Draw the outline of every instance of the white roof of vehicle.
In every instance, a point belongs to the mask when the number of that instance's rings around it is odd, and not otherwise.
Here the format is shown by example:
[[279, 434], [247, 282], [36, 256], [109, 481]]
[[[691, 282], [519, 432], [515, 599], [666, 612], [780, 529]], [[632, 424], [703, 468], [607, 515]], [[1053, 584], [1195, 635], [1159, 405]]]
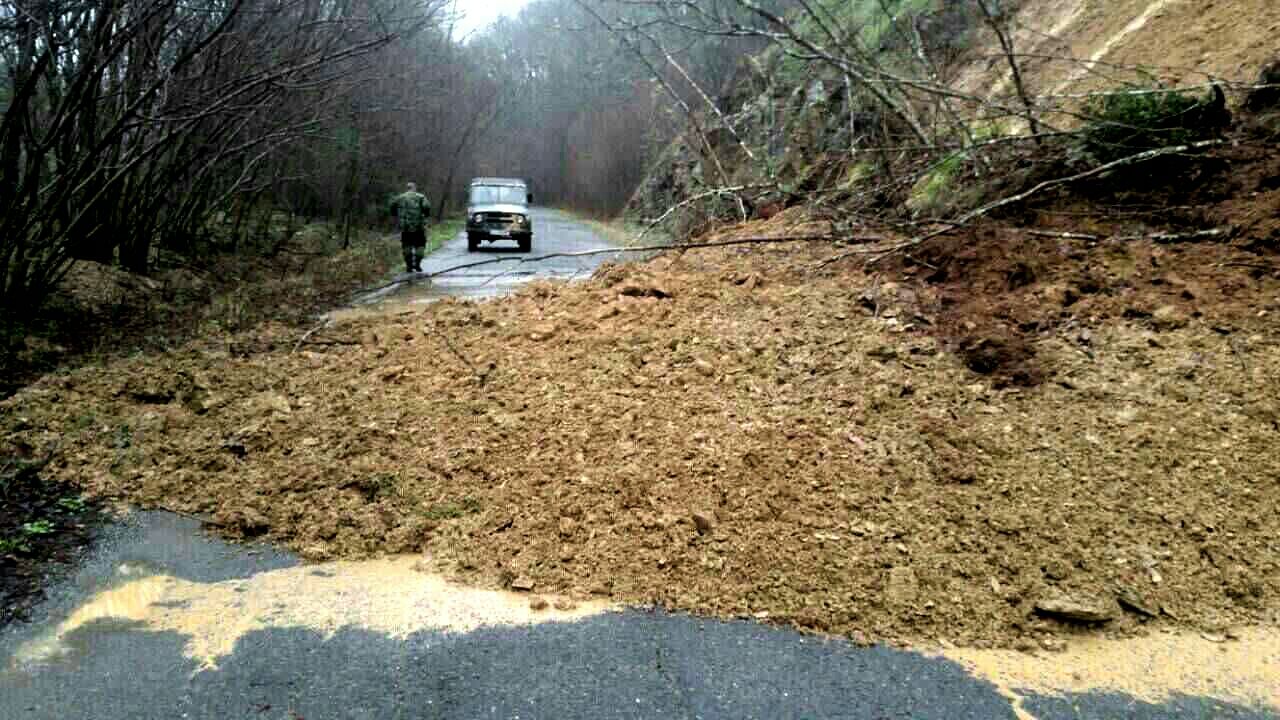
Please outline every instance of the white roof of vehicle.
[[521, 179], [490, 177], [475, 178], [471, 181], [471, 185], [490, 185], [513, 186], [527, 186], [527, 182]]

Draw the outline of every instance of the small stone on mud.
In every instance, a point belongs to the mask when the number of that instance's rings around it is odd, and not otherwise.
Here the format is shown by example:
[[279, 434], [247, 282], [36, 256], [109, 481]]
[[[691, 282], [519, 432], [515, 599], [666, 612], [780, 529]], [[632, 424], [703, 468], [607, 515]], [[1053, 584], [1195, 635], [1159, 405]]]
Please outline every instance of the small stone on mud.
[[1057, 653], [1066, 651], [1067, 645], [1066, 641], [1056, 637], [1049, 636], [1040, 639], [1040, 645], [1044, 650]]
[[1060, 595], [1053, 597], [1041, 599], [1034, 606], [1036, 611], [1040, 614], [1062, 620], [1089, 623], [1100, 623], [1110, 621], [1114, 616], [1114, 612], [1108, 604], [1098, 599], [1085, 596]]
[[314, 544], [303, 547], [299, 554], [305, 559], [311, 561], [323, 561], [332, 557], [332, 552], [327, 545]]
[[549, 606], [548, 600], [540, 596], [535, 596], [530, 599], [529, 604], [530, 609], [534, 611], [541, 611], [546, 610]]
[[1116, 594], [1117, 600], [1122, 608], [1147, 617], [1157, 617], [1159, 614], [1154, 605], [1148, 601], [1138, 592], [1130, 588], [1120, 588]]
[[553, 338], [557, 331], [556, 325], [551, 323], [546, 323], [534, 327], [529, 334], [530, 341], [541, 342]]
[[714, 529], [716, 520], [715, 515], [708, 511], [703, 512], [694, 512], [692, 515], [693, 522], [699, 534], [705, 534], [709, 533]]
[[653, 278], [642, 276], [625, 281], [617, 288], [620, 295], [631, 297], [642, 297], [669, 298], [673, 296], [672, 292]]
[[571, 611], [577, 608], [577, 604], [573, 601], [567, 598], [559, 598], [554, 603], [554, 609], [561, 611]]
[[1157, 329], [1164, 330], [1170, 330], [1184, 327], [1188, 324], [1189, 320], [1186, 314], [1175, 305], [1165, 305], [1154, 311], [1151, 316], [1152, 323]]
[[378, 373], [378, 378], [384, 382], [390, 382], [395, 380], [402, 376], [407, 370], [406, 366], [402, 365], [396, 365], [381, 369]]
[[531, 591], [534, 587], [534, 581], [524, 576], [519, 576], [512, 581], [511, 586], [513, 590], [526, 592]]
[[709, 377], [715, 374], [715, 368], [711, 363], [705, 360], [699, 359], [692, 364], [699, 374]]

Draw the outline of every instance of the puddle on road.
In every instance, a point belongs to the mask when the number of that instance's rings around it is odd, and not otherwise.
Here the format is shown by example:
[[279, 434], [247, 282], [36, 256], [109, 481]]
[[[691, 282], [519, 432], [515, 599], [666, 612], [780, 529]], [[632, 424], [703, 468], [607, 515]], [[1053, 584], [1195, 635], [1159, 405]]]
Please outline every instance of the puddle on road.
[[187, 636], [186, 654], [205, 668], [215, 668], [219, 658], [231, 655], [240, 637], [265, 628], [307, 628], [328, 637], [343, 628], [356, 628], [399, 638], [424, 629], [465, 633], [484, 626], [523, 625], [587, 618], [614, 608], [608, 603], [593, 601], [535, 611], [530, 607], [530, 595], [468, 588], [452, 584], [441, 577], [415, 570], [422, 558], [402, 557], [371, 561], [345, 561], [287, 568], [227, 582], [199, 583], [147, 571], [136, 566], [123, 565], [116, 571], [122, 583], [93, 597], [47, 635], [22, 645], [14, 656], [12, 670], [31, 669], [73, 653], [65, 640], [70, 633], [98, 619], [128, 620], [149, 631], [172, 631]]
[[948, 649], [938, 655], [961, 664], [976, 677], [991, 682], [1012, 700], [1023, 720], [1034, 717], [1021, 708], [1021, 695], [1028, 693], [1046, 695], [1095, 692], [1120, 693], [1153, 703], [1162, 704], [1175, 695], [1207, 697], [1233, 703], [1280, 709], [1280, 632], [1272, 628], [1254, 628], [1238, 631], [1239, 639], [1219, 643], [1190, 633], [1153, 634], [1147, 637], [1122, 640], [1092, 639], [1074, 640], [1065, 652], [1037, 654], [1000, 650]]
[[324, 316], [336, 322], [373, 317], [382, 317], [451, 297], [478, 300], [488, 299], [507, 294], [517, 287], [537, 277], [548, 279], [565, 279], [555, 274], [536, 276], [532, 273], [522, 271], [495, 278], [489, 275], [478, 277], [459, 275], [432, 279], [424, 278], [411, 278], [400, 281], [394, 285], [367, 293], [354, 300], [351, 305], [331, 311]]

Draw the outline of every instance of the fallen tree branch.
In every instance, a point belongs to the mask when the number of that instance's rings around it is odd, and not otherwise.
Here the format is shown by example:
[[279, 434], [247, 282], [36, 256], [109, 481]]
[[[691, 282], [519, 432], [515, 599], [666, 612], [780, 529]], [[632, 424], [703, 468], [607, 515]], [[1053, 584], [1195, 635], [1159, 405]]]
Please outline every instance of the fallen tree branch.
[[1122, 167], [1137, 164], [1165, 156], [1180, 154], [1226, 144], [1227, 140], [1207, 140], [1178, 146], [1155, 149], [1118, 159], [1070, 176], [1044, 181], [1023, 192], [983, 205], [962, 215], [953, 221], [946, 222], [945, 226], [887, 248], [864, 250], [851, 250], [823, 261], [818, 267], [822, 267], [852, 256], [878, 253], [877, 257], [870, 259], [867, 264], [876, 264], [885, 258], [905, 250], [916, 247], [937, 237], [954, 231], [1000, 208], [1021, 202], [1046, 190], [1097, 176]]
[[552, 253], [534, 257], [504, 257], [462, 264], [427, 274], [431, 278], [465, 269], [506, 262], [515, 262], [519, 264], [539, 262], [551, 259], [583, 257], [615, 253], [635, 253], [714, 248], [753, 244], [775, 244], [799, 242], [878, 242], [886, 239], [880, 236], [845, 236], [825, 234], [776, 237], [754, 237], [701, 243], [667, 244], [627, 247], [621, 247], [584, 251]]
[[1161, 244], [1170, 244], [1182, 242], [1194, 242], [1207, 239], [1225, 237], [1230, 237], [1234, 232], [1234, 228], [1229, 226], [1205, 230], [1183, 233], [1159, 233], [1144, 235], [1116, 236], [1115, 240], [1127, 240], [1148, 239]]
[[645, 228], [637, 235], [637, 240], [641, 240], [652, 230], [677, 211], [683, 208], [710, 197], [717, 197], [727, 195], [734, 197], [740, 197], [736, 194], [746, 190], [775, 186], [769, 185], [741, 185], [732, 187], [716, 188], [687, 198], [669, 208], [657, 218], [649, 222]]
[[325, 320], [305, 333], [295, 345], [291, 353], [292, 354], [296, 354], [302, 346], [304, 344], [308, 341], [308, 339], [316, 333], [332, 324], [332, 318], [326, 318]]
[[1192, 242], [1214, 238], [1230, 237], [1234, 233], [1235, 227], [1228, 226], [1218, 228], [1181, 233], [1156, 233], [1106, 236], [1080, 233], [1030, 230], [1023, 231], [1029, 235], [1043, 237], [1092, 241], [1111, 240], [1122, 241], [1149, 240], [1163, 244], [1171, 244], [1181, 242]]
[[412, 272], [403, 277], [381, 285], [360, 290], [354, 293], [356, 298], [368, 295], [399, 286], [408, 283], [412, 283], [419, 279], [428, 277], [425, 273], [417, 272]]
[[1046, 237], [1060, 239], [1070, 239], [1094, 241], [1099, 241], [1103, 239], [1102, 236], [1080, 233], [1028, 230], [1027, 229], [1026, 234], [1039, 237]]

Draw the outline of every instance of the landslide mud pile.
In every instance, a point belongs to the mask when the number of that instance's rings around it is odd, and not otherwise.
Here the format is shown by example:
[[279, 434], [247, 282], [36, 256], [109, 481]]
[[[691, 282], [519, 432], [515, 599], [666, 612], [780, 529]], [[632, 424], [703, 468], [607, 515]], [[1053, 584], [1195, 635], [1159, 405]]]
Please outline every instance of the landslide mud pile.
[[[446, 301], [390, 317], [329, 326], [307, 336], [269, 328], [228, 345], [206, 345], [48, 378], [0, 405], [5, 441], [37, 451], [60, 443], [60, 457], [47, 471], [98, 494], [204, 516], [222, 535], [278, 541], [314, 559], [424, 552], [441, 570], [470, 584], [598, 596], [723, 616], [755, 617], [858, 638], [1055, 647], [1071, 632], [1131, 633], [1175, 623], [1217, 633], [1241, 624], [1275, 624], [1280, 603], [1280, 282], [1274, 274], [1229, 273], [1230, 297], [1195, 274], [1212, 267], [1204, 255], [1153, 265], [1146, 247], [1094, 249], [1072, 267], [1090, 267], [1089, 282], [1124, 285], [1126, 292], [1081, 291], [1079, 273], [1042, 268], [1036, 282], [1016, 285], [1045, 323], [1014, 322], [955, 297], [959, 286], [909, 277], [893, 281], [838, 267], [812, 269], [830, 250], [796, 247], [664, 257], [645, 265], [609, 267], [582, 285], [531, 285], [513, 297], [485, 303]], [[1197, 295], [1216, 299], [1212, 316], [1197, 310]]]

